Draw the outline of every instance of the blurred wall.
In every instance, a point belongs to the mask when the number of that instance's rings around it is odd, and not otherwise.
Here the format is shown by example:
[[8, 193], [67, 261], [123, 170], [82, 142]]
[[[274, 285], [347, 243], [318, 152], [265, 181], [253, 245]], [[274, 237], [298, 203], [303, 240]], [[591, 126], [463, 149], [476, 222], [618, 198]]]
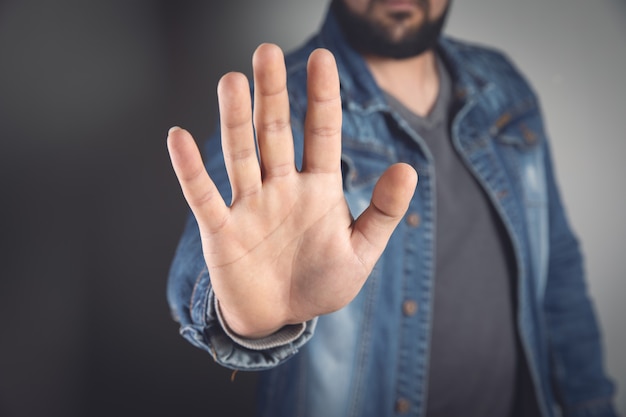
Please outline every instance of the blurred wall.
[[[255, 375], [239, 372], [231, 383], [231, 373], [213, 364], [210, 356], [183, 341], [169, 315], [164, 295], [167, 271], [187, 210], [170, 167], [164, 142], [167, 129], [175, 123], [189, 128], [197, 138], [206, 138], [214, 127], [216, 110], [215, 86], [220, 75], [228, 70], [250, 71], [250, 55], [259, 42], [272, 41], [289, 50], [301, 43], [320, 23], [327, 0], [231, 0], [227, 2], [164, 1], [0, 1], [0, 330], [0, 416], [205, 416], [211, 409], [219, 415], [252, 415]], [[626, 387], [625, 339], [623, 295], [626, 291], [624, 246], [626, 234], [620, 214], [626, 211], [622, 180], [625, 173], [621, 159], [625, 144], [621, 127], [626, 101], [626, 85], [620, 77], [626, 67], [626, 6], [622, 0], [557, 0], [520, 2], [488, 0], [455, 1], [448, 33], [505, 49], [535, 85], [543, 101], [565, 200], [588, 257], [589, 282], [605, 332], [609, 368], [620, 384]], [[620, 392], [619, 405], [626, 412], [625, 396]]]

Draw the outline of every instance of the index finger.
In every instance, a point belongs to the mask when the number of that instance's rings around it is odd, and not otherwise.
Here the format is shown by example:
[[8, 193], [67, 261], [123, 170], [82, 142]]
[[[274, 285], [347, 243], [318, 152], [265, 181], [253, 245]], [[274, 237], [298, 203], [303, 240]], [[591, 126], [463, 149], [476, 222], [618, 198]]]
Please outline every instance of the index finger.
[[342, 115], [339, 78], [335, 59], [330, 51], [322, 49], [317, 49], [310, 54], [307, 70], [307, 86], [308, 104], [304, 128], [304, 142], [303, 171], [312, 172], [340, 172], [341, 146], [341, 133]]

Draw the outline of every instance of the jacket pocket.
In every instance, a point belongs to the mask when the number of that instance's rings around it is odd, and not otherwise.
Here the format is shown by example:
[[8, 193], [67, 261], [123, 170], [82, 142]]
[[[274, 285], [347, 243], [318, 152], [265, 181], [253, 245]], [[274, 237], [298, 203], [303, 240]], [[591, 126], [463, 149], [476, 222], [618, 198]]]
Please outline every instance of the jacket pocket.
[[[541, 119], [534, 111], [524, 116], [519, 117], [500, 127], [496, 125], [493, 132], [498, 150], [513, 181], [523, 197], [523, 204], [528, 207], [545, 205], [547, 201], [547, 194], [545, 177], [544, 154], [545, 150], [544, 146], [546, 140]], [[506, 115], [501, 118], [506, 118]]]

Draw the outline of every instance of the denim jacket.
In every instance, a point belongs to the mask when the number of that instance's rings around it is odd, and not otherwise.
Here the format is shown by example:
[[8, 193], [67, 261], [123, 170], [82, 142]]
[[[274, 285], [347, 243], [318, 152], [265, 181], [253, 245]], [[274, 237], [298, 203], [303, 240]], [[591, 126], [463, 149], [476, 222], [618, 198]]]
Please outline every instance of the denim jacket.
[[[342, 162], [346, 200], [355, 218], [367, 207], [375, 181], [390, 164], [401, 161], [411, 164], [419, 174], [419, 183], [405, 218], [393, 233], [386, 249], [358, 296], [344, 309], [308, 322], [302, 335], [288, 343], [263, 350], [251, 350], [234, 342], [220, 326], [195, 220], [190, 216], [171, 269], [167, 297], [182, 335], [194, 345], [208, 351], [218, 363], [234, 369], [262, 370], [260, 382], [260, 415], [273, 416], [376, 417], [398, 415], [423, 416], [425, 411], [434, 280], [434, 171], [432, 158], [422, 139], [388, 105], [361, 57], [346, 44], [330, 12], [320, 32], [301, 48], [286, 57], [297, 165], [302, 157], [303, 123], [306, 110], [306, 59], [312, 50], [321, 46], [334, 52], [340, 76], [343, 103]], [[542, 416], [615, 416], [612, 405], [613, 385], [604, 375], [599, 331], [585, 283], [580, 249], [566, 218], [555, 182], [548, 143], [535, 94], [509, 61], [499, 53], [442, 37], [438, 50], [452, 76], [456, 105], [451, 130], [453, 144], [490, 199], [507, 230], [515, 254], [517, 286], [517, 328]], [[207, 168], [227, 202], [231, 199], [218, 134], [206, 143]]]

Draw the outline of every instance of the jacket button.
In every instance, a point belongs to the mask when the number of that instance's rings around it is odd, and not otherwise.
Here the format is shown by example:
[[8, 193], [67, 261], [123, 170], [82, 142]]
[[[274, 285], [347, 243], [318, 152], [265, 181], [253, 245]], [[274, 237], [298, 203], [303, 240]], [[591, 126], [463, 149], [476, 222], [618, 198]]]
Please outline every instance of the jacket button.
[[421, 219], [418, 213], [411, 213], [407, 215], [406, 220], [407, 224], [412, 227], [416, 227], [420, 225]]
[[402, 307], [402, 311], [404, 315], [408, 317], [413, 316], [417, 313], [418, 309], [418, 303], [414, 300], [407, 300], [403, 302]]
[[410, 410], [410, 401], [404, 398], [401, 398], [396, 401], [395, 408], [396, 412], [400, 414], [405, 414], [409, 412]]

